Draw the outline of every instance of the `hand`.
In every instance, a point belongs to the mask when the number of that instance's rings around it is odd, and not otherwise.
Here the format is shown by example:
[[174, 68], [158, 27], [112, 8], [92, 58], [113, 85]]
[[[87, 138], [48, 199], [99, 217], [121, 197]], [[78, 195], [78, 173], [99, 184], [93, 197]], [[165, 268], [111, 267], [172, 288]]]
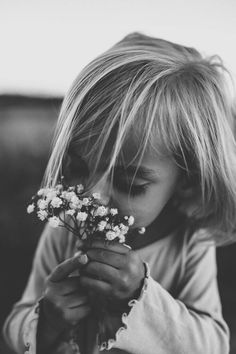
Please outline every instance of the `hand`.
[[80, 284], [90, 293], [101, 294], [107, 301], [107, 305], [111, 311], [122, 311], [125, 307], [127, 309], [128, 301], [139, 296], [140, 290], [142, 286], [145, 275], [145, 270], [144, 265], [138, 254], [127, 247], [119, 243], [108, 244], [96, 239], [87, 249], [86, 253], [90, 261], [85, 265], [81, 271]]
[[43, 312], [44, 316], [52, 327], [59, 331], [61, 331], [68, 327], [77, 325], [79, 321], [88, 315], [90, 311], [87, 295], [82, 288], [79, 281], [80, 277], [68, 277], [73, 271], [81, 267], [79, 255], [77, 256], [66, 260], [57, 266], [47, 278], [43, 302]]

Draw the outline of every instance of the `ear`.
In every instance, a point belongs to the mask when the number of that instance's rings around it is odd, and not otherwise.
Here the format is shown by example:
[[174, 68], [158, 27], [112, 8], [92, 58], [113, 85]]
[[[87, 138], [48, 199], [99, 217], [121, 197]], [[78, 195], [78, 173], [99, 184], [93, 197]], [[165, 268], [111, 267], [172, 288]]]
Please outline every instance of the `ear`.
[[194, 183], [186, 176], [182, 176], [177, 184], [177, 187], [176, 192], [177, 196], [181, 198], [181, 199], [190, 198], [193, 194], [195, 189], [194, 187]]
[[197, 180], [191, 179], [187, 177], [183, 177], [179, 182], [174, 196], [174, 203], [178, 208], [180, 210], [189, 216], [194, 215], [195, 211], [198, 209], [199, 205], [201, 202], [201, 190], [200, 183], [197, 183]]

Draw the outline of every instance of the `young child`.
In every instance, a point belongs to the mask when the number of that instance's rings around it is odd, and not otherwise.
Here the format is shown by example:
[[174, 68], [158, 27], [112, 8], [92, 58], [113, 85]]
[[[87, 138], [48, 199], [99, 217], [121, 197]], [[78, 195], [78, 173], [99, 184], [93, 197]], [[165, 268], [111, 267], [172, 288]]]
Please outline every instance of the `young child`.
[[[28, 284], [21, 299], [14, 307], [5, 324], [4, 331], [6, 340], [18, 353], [57, 354], [81, 353], [94, 354], [101, 352], [143, 354], [225, 354], [229, 352], [228, 328], [222, 317], [216, 274], [215, 245], [233, 239], [236, 216], [236, 158], [232, 109], [224, 80], [224, 67], [217, 58], [204, 58], [194, 49], [133, 32], [90, 63], [77, 77], [63, 102], [55, 135], [54, 146], [45, 176], [44, 186], [54, 186], [63, 174], [68, 184], [83, 183], [89, 193], [93, 191], [101, 193], [104, 204], [117, 208], [122, 215], [134, 215], [135, 221], [132, 231], [125, 244], [105, 244], [97, 239], [83, 251], [75, 253], [79, 247], [73, 234], [62, 228], [54, 229], [46, 225], [38, 246]], [[103, 305], [105, 309], [102, 326], [98, 326], [97, 316]], [[147, 228], [143, 236], [137, 230], [141, 227]]]

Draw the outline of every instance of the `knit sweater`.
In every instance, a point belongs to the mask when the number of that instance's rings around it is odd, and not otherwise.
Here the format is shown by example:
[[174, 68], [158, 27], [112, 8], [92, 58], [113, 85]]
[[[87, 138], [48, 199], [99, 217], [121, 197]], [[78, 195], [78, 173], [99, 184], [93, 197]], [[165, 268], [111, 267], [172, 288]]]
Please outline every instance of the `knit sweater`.
[[[229, 337], [228, 328], [222, 317], [221, 306], [217, 283], [217, 274], [214, 242], [198, 243], [200, 230], [192, 234], [181, 228], [140, 249], [134, 250], [148, 266], [149, 270], [139, 297], [129, 303], [130, 311], [121, 315], [123, 324], [116, 333], [115, 338], [111, 338], [103, 343], [98, 343], [97, 326], [95, 318], [91, 315], [80, 323], [84, 334], [82, 343], [78, 343], [82, 353], [89, 354], [97, 354], [101, 351], [113, 354], [119, 353], [144, 354], [227, 354], [229, 350]], [[42, 295], [46, 278], [57, 265], [67, 258], [72, 257], [76, 250], [76, 241], [73, 235], [63, 228], [54, 229], [46, 225], [38, 245], [28, 283], [21, 299], [14, 306], [5, 323], [4, 330], [4, 336], [9, 345], [18, 353], [22, 353], [19, 349], [23, 336], [26, 347], [25, 351], [32, 354], [36, 354], [36, 334], [39, 315], [37, 303]], [[68, 354], [73, 353], [71, 344], [62, 336], [51, 354]]]

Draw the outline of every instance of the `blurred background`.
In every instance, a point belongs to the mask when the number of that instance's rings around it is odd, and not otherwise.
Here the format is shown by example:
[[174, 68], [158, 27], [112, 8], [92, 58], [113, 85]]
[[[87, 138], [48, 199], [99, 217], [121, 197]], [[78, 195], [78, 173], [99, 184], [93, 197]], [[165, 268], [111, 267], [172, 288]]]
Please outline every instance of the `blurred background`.
[[[43, 226], [26, 214], [26, 206], [31, 197], [39, 187], [48, 158], [52, 136], [63, 96], [78, 73], [89, 61], [130, 32], [137, 31], [186, 45], [195, 47], [203, 53], [209, 55], [219, 54], [229, 70], [235, 83], [236, 73], [236, 52], [234, 47], [236, 42], [236, 0], [180, 0], [174, 1], [142, 0], [51, 0], [0, 0], [0, 41], [1, 45], [0, 64], [0, 248], [0, 329], [15, 300], [19, 299], [26, 283], [29, 274], [33, 256]], [[231, 354], [236, 353], [236, 245], [217, 249], [218, 278], [224, 316], [231, 330]], [[10, 354], [2, 339], [0, 339], [0, 354]]]

